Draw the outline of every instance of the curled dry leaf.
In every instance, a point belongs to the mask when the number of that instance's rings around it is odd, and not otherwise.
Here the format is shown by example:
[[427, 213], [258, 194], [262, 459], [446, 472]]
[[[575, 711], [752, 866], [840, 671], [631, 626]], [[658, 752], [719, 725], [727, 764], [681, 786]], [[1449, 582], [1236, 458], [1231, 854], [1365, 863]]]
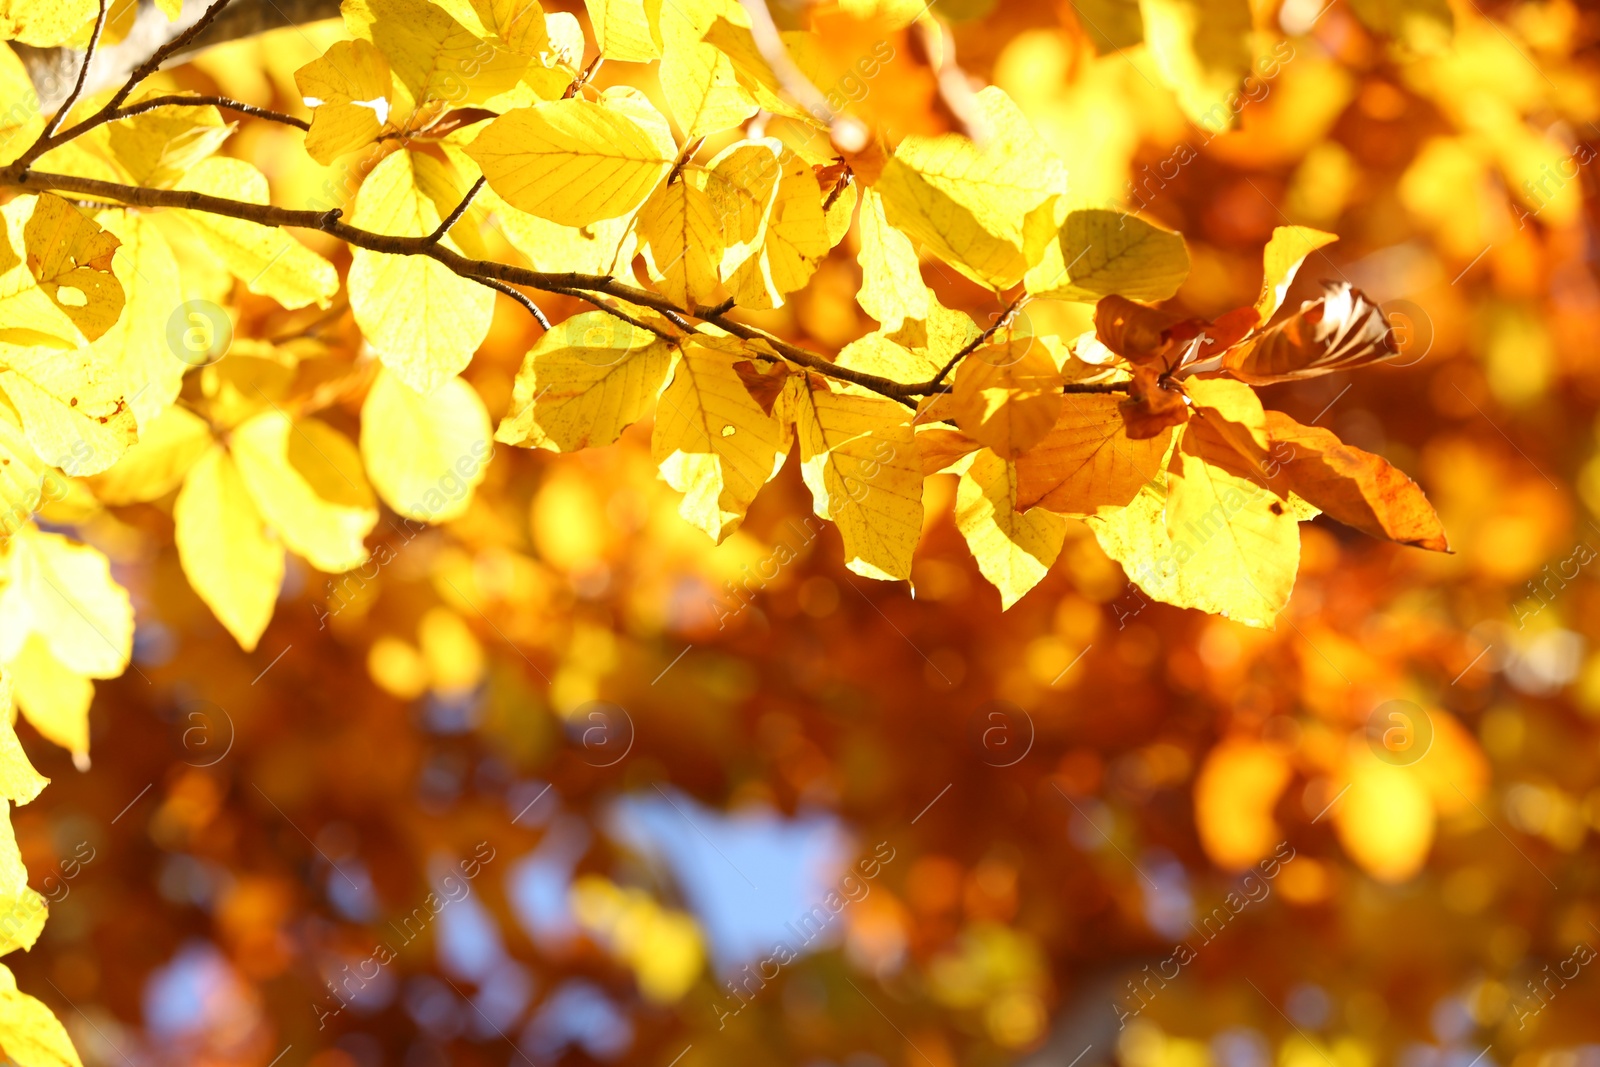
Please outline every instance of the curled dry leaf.
[[1306, 378], [1381, 362], [1399, 354], [1395, 336], [1380, 308], [1355, 287], [1343, 282], [1326, 284], [1324, 297], [1304, 303], [1297, 314], [1258, 335], [1253, 342], [1226, 353], [1221, 364], [1233, 377], [1253, 385], [1264, 385]]

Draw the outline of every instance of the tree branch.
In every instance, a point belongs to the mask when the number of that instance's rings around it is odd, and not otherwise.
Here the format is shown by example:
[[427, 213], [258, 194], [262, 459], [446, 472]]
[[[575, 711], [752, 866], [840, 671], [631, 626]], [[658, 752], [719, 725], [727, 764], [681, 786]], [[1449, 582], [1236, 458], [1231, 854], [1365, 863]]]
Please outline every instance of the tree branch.
[[684, 330], [694, 330], [687, 318], [695, 317], [741, 339], [764, 341], [789, 361], [835, 379], [856, 384], [895, 400], [903, 400], [931, 391], [925, 386], [910, 385], [837, 365], [819, 355], [709, 309], [698, 313], [688, 312], [665, 297], [606, 276], [567, 272], [548, 273], [499, 262], [470, 259], [429, 238], [378, 234], [342, 222], [339, 211], [298, 210], [231, 200], [195, 191], [138, 187], [62, 174], [25, 170], [21, 160], [0, 171], [0, 183], [36, 190], [63, 190], [128, 206], [170, 208], [205, 212], [270, 226], [317, 230], [357, 247], [395, 255], [422, 255], [435, 259], [460, 276], [477, 280], [488, 279], [548, 292], [577, 295], [611, 313], [627, 318], [594, 298], [594, 294], [608, 295], [657, 311]]

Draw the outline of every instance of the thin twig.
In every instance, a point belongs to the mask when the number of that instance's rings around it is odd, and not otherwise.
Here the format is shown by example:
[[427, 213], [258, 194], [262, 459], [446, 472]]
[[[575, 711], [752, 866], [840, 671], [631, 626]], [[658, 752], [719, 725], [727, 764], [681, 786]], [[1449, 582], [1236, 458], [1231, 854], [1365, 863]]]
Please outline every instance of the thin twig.
[[[429, 244], [438, 244], [449, 230], [457, 224], [486, 182], [485, 176], [480, 175], [451, 213], [444, 219], [427, 239]], [[549, 329], [547, 321], [544, 328]]]
[[[77, 89], [57, 113], [51, 123], [31, 147], [16, 160], [12, 167], [25, 173], [34, 160], [60, 144], [69, 142], [91, 129], [113, 120], [122, 104], [138, 85], [156, 71], [167, 58], [179, 51], [209, 26], [231, 0], [215, 0], [195, 23], [160, 47], [131, 73], [122, 87], [94, 114], [63, 131], [59, 130], [59, 123], [76, 101]], [[78, 90], [82, 87], [94, 46], [97, 42], [104, 22], [106, 8], [104, 2], [79, 79]]]
[[90, 66], [102, 36], [109, 10], [109, 0], [99, 0], [98, 12], [74, 86], [67, 98], [51, 118], [35, 143], [34, 148], [52, 138], [81, 96]]
[[853, 170], [846, 164], [842, 173], [822, 205], [824, 212], [831, 210], [846, 188], [853, 184], [854, 178]]
[[122, 88], [117, 91], [102, 109], [104, 113], [114, 113], [140, 83], [157, 71], [166, 59], [176, 54], [208, 27], [231, 0], [215, 0], [193, 25], [164, 44], [132, 72]]
[[679, 180], [683, 170], [693, 156], [703, 145], [706, 138], [702, 136], [686, 144], [668, 177], [666, 184], [670, 186]]
[[952, 356], [933, 379], [913, 391], [924, 393], [942, 391], [938, 388], [953, 368], [964, 358], [980, 347], [989, 342], [995, 334], [1011, 325], [1016, 315], [1031, 298], [1025, 291], [1003, 312], [993, 325], [984, 331]]
[[474, 281], [511, 298], [523, 306], [546, 331], [552, 329], [551, 323], [539, 307], [527, 296], [511, 286], [491, 278], [474, 277]]
[[664, 340], [675, 343], [679, 338], [649, 323], [639, 319], [598, 298], [593, 294], [577, 288], [552, 286], [545, 291], [573, 297], [592, 304], [609, 314], [626, 322], [638, 329], [654, 334]]
[[574, 79], [563, 93], [563, 99], [569, 99], [575, 96], [589, 83], [604, 61], [604, 54], [599, 54]]
[[106, 121], [115, 121], [131, 117], [164, 106], [211, 106], [292, 126], [308, 132], [311, 125], [305, 120], [276, 111], [221, 96], [209, 95], [171, 95], [148, 99], [117, 109]]

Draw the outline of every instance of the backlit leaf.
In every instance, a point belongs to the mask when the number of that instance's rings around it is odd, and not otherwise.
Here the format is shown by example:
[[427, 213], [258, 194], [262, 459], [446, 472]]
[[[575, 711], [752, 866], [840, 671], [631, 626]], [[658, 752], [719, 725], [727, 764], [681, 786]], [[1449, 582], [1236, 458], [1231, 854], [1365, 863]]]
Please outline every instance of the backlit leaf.
[[761, 487], [775, 474], [782, 459], [780, 426], [749, 394], [727, 354], [693, 341], [684, 345], [674, 367], [670, 384], [661, 392], [651, 443], [652, 455], [667, 483], [685, 494], [679, 513], [719, 543], [737, 528]]
[[1153, 302], [1171, 298], [1182, 284], [1189, 270], [1189, 257], [1182, 238], [1126, 213], [1099, 209], [1070, 211], [1056, 239], [1047, 246], [1043, 258], [1027, 275], [1028, 292], [1059, 299], [1091, 301], [1112, 295]]
[[812, 494], [814, 511], [821, 518], [835, 521], [843, 541], [846, 566], [856, 573], [879, 579], [904, 579], [910, 577], [911, 561], [922, 527], [922, 470], [908, 411], [886, 398], [832, 392], [813, 376], [795, 376], [785, 398], [785, 410], [793, 419], [800, 448], [802, 475]]
[[1116, 397], [1102, 394], [1073, 394], [1060, 397], [1056, 422], [1044, 439], [1016, 460], [1019, 507], [1026, 509], [1037, 505], [1064, 515], [1090, 516], [1129, 505], [1147, 484], [1159, 476], [1163, 458], [1171, 445], [1171, 430], [1150, 439], [1132, 440], [1127, 437]]
[[983, 345], [964, 358], [957, 368], [951, 398], [951, 411], [959, 429], [1004, 458], [1016, 458], [1034, 447], [1049, 434], [1061, 407], [1061, 378], [1046, 348], [1033, 337], [1021, 337], [1002, 343]]
[[[314, 302], [327, 308], [338, 289], [338, 276], [331, 263], [281, 230], [242, 220], [197, 211], [185, 213], [184, 219], [234, 276], [242, 280], [251, 292], [266, 295], [291, 310]], [[238, 159], [214, 157], [201, 162], [178, 182], [176, 188], [258, 204], [268, 203], [267, 179], [253, 165]]]
[[1003, 609], [1008, 609], [1042, 579], [1063, 547], [1067, 520], [1040, 507], [1022, 513], [1017, 507], [1017, 465], [985, 449], [976, 456], [968, 470], [961, 475], [955, 507], [955, 520], [982, 574], [999, 590]]
[[174, 505], [175, 541], [182, 568], [193, 589], [246, 652], [253, 651], [272, 616], [284, 573], [284, 548], [271, 537], [234, 460], [222, 446], [214, 446], [193, 466]]
[[256, 416], [233, 430], [231, 453], [259, 514], [277, 531], [285, 546], [321, 570], [332, 573], [346, 571], [364, 562], [369, 555], [362, 541], [378, 522], [378, 511], [355, 445], [327, 424], [312, 418], [293, 420], [276, 409]]
[[1280, 465], [1289, 488], [1327, 515], [1372, 536], [1436, 551], [1448, 551], [1444, 528], [1418, 485], [1382, 457], [1343, 444], [1332, 432], [1318, 427], [1301, 425], [1278, 411], [1265, 412], [1265, 426], [1273, 444], [1270, 463], [1275, 470]]
[[527, 355], [515, 381], [511, 410], [496, 431], [496, 441], [565, 452], [614, 443], [625, 428], [651, 410], [674, 357], [672, 347], [654, 334], [600, 311], [575, 315], [544, 335]]
[[490, 418], [476, 391], [461, 378], [451, 379], [429, 396], [421, 396], [385, 370], [376, 377], [361, 410], [360, 450], [366, 471], [379, 497], [402, 517], [437, 523], [459, 517], [470, 505], [474, 488], [483, 481], [492, 451]]
[[513, 110], [487, 124], [466, 151], [481, 168], [491, 187], [513, 207], [564, 225], [581, 226], [622, 215], [639, 206], [670, 170], [677, 151], [669, 139], [617, 109], [574, 98]]
[[1056, 231], [1054, 208], [1055, 196], [1065, 190], [1066, 170], [1059, 160], [1045, 147], [1015, 104], [1000, 90], [990, 86], [976, 94], [992, 140], [981, 150], [963, 135], [908, 136], [899, 144], [875, 186], [883, 199], [887, 221], [978, 282], [1000, 290], [1014, 286], [1037, 261]]
[[[351, 308], [364, 333], [389, 369], [419, 393], [431, 393], [465, 368], [488, 331], [494, 307], [494, 291], [460, 276], [427, 256], [397, 256], [355, 248], [347, 283]], [[446, 165], [429, 155], [402, 151], [387, 156], [368, 176], [357, 197], [351, 224], [370, 230], [403, 236], [424, 236], [431, 233], [465, 193], [465, 187]]]

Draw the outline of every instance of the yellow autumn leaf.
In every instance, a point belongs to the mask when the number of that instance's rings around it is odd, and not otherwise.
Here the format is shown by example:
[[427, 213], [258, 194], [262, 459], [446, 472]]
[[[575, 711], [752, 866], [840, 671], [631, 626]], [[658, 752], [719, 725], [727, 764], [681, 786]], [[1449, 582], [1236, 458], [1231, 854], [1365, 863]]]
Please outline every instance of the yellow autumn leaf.
[[1062, 379], [1046, 347], [1030, 336], [979, 347], [963, 359], [957, 368], [951, 395], [951, 413], [959, 428], [968, 436], [985, 445], [1004, 458], [1014, 458], [1034, 447], [1050, 432], [1061, 409]]
[[[419, 393], [431, 393], [465, 368], [490, 328], [495, 293], [426, 256], [396, 256], [355, 247], [347, 284], [351, 309], [364, 334], [387, 367]], [[413, 237], [431, 234], [467, 191], [445, 164], [426, 154], [400, 150], [384, 158], [361, 186], [351, 218], [352, 225], [382, 233]]]
[[492, 447], [489, 415], [476, 391], [462, 378], [451, 379], [429, 396], [419, 395], [389, 371], [380, 371], [362, 405], [359, 447], [368, 477], [380, 498], [401, 516], [435, 524], [459, 517], [470, 505], [474, 488], [484, 480]]
[[627, 213], [640, 205], [671, 169], [677, 150], [662, 130], [642, 124], [621, 109], [575, 98], [515, 109], [488, 123], [466, 150], [479, 166], [491, 187], [513, 207], [564, 225], [582, 226]]
[[36, 47], [54, 47], [66, 42], [96, 18], [98, 6], [95, 0], [0, 0], [0, 40], [13, 40]]
[[35, 798], [49, 781], [35, 770], [22, 748], [14, 728], [15, 710], [11, 678], [0, 666], [0, 797], [16, 804], [26, 804]]
[[1145, 38], [1162, 79], [1175, 91], [1180, 108], [1189, 119], [1214, 134], [1233, 127], [1238, 110], [1227, 101], [1231, 94], [1238, 101], [1237, 91], [1251, 66], [1250, 33], [1253, 22], [1249, 0], [1141, 0]]
[[[734, 22], [725, 15], [718, 15], [702, 35], [703, 40], [717, 49], [732, 62], [736, 76], [742, 85], [765, 111], [823, 129], [827, 125], [801, 107], [785, 98], [782, 84], [767, 57], [761, 52], [747, 23], [748, 16], [740, 12], [743, 21]], [[784, 51], [781, 59], [798, 72], [793, 59]]]
[[1065, 192], [1066, 169], [1044, 144], [1017, 107], [1000, 88], [989, 86], [976, 95], [991, 140], [981, 149], [963, 135], [907, 136], [896, 149], [875, 186], [883, 201], [888, 222], [975, 281], [998, 290], [1014, 286], [1037, 261], [1056, 232], [1055, 197]]
[[0, 209], [0, 218], [5, 224], [5, 240], [0, 242], [0, 337], [12, 344], [52, 345], [58, 348], [75, 348], [87, 340], [75, 321], [73, 308], [71, 313], [46, 291], [31, 268], [35, 250], [28, 246], [26, 234], [40, 197], [25, 195], [16, 197]]
[[536, 56], [550, 49], [551, 40], [547, 27], [545, 11], [537, 0], [472, 0], [474, 10], [485, 30], [509, 51], [522, 56]]
[[381, 51], [369, 41], [358, 39], [333, 43], [323, 55], [295, 72], [295, 84], [313, 115], [305, 140], [306, 152], [321, 164], [331, 164], [340, 156], [377, 140], [391, 110], [392, 79], [389, 64]]
[[442, 7], [427, 0], [347, 0], [340, 7], [351, 35], [370, 41], [387, 60], [393, 76], [403, 85], [419, 108], [433, 102], [457, 106], [482, 103], [513, 88], [527, 68], [528, 58], [482, 40]]
[[982, 574], [999, 590], [1003, 609], [1008, 609], [1042, 580], [1059, 553], [1065, 538], [1067, 519], [1038, 507], [1022, 513], [1017, 506], [1017, 477], [1015, 464], [986, 449], [976, 454], [969, 468], [960, 477], [955, 506], [955, 520]]
[[787, 151], [780, 157], [780, 176], [758, 252], [745, 260], [728, 280], [729, 289], [741, 306], [753, 308], [782, 307], [784, 296], [805, 286], [829, 250], [819, 185], [810, 166], [796, 154]]
[[778, 422], [756, 403], [734, 369], [734, 357], [693, 340], [686, 342], [673, 366], [672, 380], [660, 395], [651, 442], [652, 455], [667, 483], [685, 495], [679, 510], [683, 518], [720, 543], [738, 527], [762, 486], [775, 475], [782, 461], [782, 435]]
[[88, 715], [94, 694], [93, 684], [87, 677], [68, 668], [52, 653], [44, 638], [37, 634], [30, 634], [16, 654], [6, 665], [14, 679], [17, 705], [26, 719], [43, 738], [70, 751], [79, 770], [87, 769], [89, 737]]
[[1151, 439], [1134, 440], [1127, 437], [1116, 397], [1102, 394], [1068, 394], [1060, 399], [1056, 421], [1042, 441], [1017, 460], [1019, 505], [1026, 508], [1038, 505], [1057, 513], [1086, 517], [1128, 506], [1148, 483], [1160, 476], [1162, 461], [1172, 441], [1170, 429]]
[[357, 447], [329, 425], [311, 417], [295, 420], [274, 409], [251, 418], [232, 432], [232, 457], [259, 513], [281, 538], [284, 545], [317, 568], [330, 573], [343, 572], [363, 563], [369, 556], [363, 540], [378, 522], [377, 504], [365, 476]]
[[188, 363], [172, 350], [168, 333], [174, 311], [183, 301], [178, 265], [165, 236], [147, 213], [109, 210], [98, 214], [98, 221], [122, 242], [113, 263], [127, 299], [121, 318], [92, 345], [97, 358], [115, 369], [128, 394], [127, 402], [141, 431], [177, 398]]
[[1153, 303], [1173, 297], [1186, 278], [1190, 262], [1182, 237], [1126, 213], [1101, 209], [1070, 211], [1055, 240], [1049, 243], [1039, 263], [1028, 272], [1026, 279], [1029, 294], [1066, 300], [1093, 301], [1112, 294]]
[[870, 188], [862, 193], [859, 217], [860, 247], [858, 258], [862, 273], [862, 281], [856, 298], [863, 311], [879, 322], [885, 331], [894, 332], [907, 319], [927, 319], [931, 295], [920, 274], [919, 257], [908, 237], [887, 223], [881, 194]]
[[785, 410], [794, 423], [800, 448], [802, 476], [811, 492], [816, 515], [834, 521], [842, 537], [847, 568], [866, 577], [894, 580], [909, 578], [913, 552], [921, 536], [923, 474], [908, 410], [885, 398], [832, 392], [819, 378], [796, 375], [784, 394]]
[[93, 348], [81, 348], [67, 353], [52, 347], [14, 347], [0, 343], [0, 388], [17, 412], [30, 444], [40, 460], [75, 476], [94, 474], [111, 466], [137, 438], [136, 421], [124, 398], [125, 383]]
[[629, 62], [647, 62], [662, 57], [659, 28], [662, 0], [584, 0], [600, 53], [610, 60]]
[[857, 182], [840, 178], [823, 198], [823, 210], [829, 249], [837, 247], [850, 230], [859, 196]]
[[742, 125], [761, 105], [740, 80], [732, 59], [703, 39], [720, 15], [748, 26], [748, 17], [734, 0], [677, 0], [661, 5], [659, 17], [662, 52], [658, 70], [663, 96], [686, 141]]
[[69, 1036], [62, 1025], [41, 1001], [16, 989], [15, 979], [7, 967], [0, 965], [0, 1050], [19, 1067], [83, 1067]]
[[[251, 222], [197, 211], [183, 213], [183, 218], [215, 256], [254, 293], [268, 296], [291, 310], [314, 302], [325, 309], [338, 290], [338, 275], [331, 263], [281, 230]], [[256, 204], [269, 203], [267, 180], [257, 168], [240, 159], [214, 157], [200, 162], [176, 184], [176, 188]]]
[[508, 204], [489, 187], [479, 193], [476, 204], [493, 212], [495, 226], [513, 247], [527, 258], [533, 270], [611, 275], [632, 260], [636, 243], [632, 216], [624, 215], [576, 227], [562, 225], [517, 209]]
[[1317, 250], [1338, 240], [1337, 235], [1304, 226], [1280, 226], [1275, 228], [1271, 237], [1263, 252], [1264, 276], [1262, 291], [1255, 306], [1262, 323], [1268, 322], [1281, 306], [1288, 290], [1305, 258]]
[[1272, 492], [1263, 487], [1263, 476], [1207, 421], [1193, 418], [1182, 430], [1169, 472], [1165, 519], [1166, 535], [1172, 546], [1172, 558], [1180, 572], [1195, 572], [1207, 589], [1201, 607], [1251, 625], [1270, 629], [1292, 592], [1299, 559], [1298, 517]]
[[175, 541], [181, 565], [191, 587], [246, 652], [253, 651], [272, 616], [285, 569], [284, 548], [271, 537], [234, 460], [223, 446], [215, 445], [194, 464], [174, 504]]
[[737, 141], [712, 158], [701, 179], [722, 227], [720, 277], [729, 281], [745, 262], [758, 254], [762, 247], [783, 172], [780, 157], [784, 149], [780, 141], [770, 139]]
[[9, 540], [3, 562], [6, 584], [0, 588], [0, 661], [12, 658], [30, 633], [43, 639], [52, 655], [73, 672], [92, 678], [114, 678], [126, 668], [132, 652], [133, 612], [127, 592], [111, 578], [109, 561], [97, 548], [73, 542], [61, 535], [25, 527]]
[[182, 406], [173, 406], [164, 411], [147, 426], [137, 442], [112, 466], [94, 478], [92, 484], [95, 495], [106, 504], [122, 505], [155, 500], [177, 489], [196, 462], [212, 443], [211, 431], [205, 420]]
[[40, 195], [23, 231], [28, 267], [40, 288], [72, 321], [90, 342], [104, 334], [119, 319], [126, 296], [112, 269], [112, 260], [120, 242], [77, 208], [55, 195]]
[[1126, 508], [1086, 517], [1103, 551], [1121, 564], [1129, 579], [1154, 599], [1177, 606], [1196, 608], [1260, 628], [1270, 628], [1289, 596], [1298, 564], [1299, 544], [1295, 517], [1271, 513], [1272, 494], [1223, 471], [1210, 478], [1203, 469], [1192, 467], [1178, 526], [1168, 532], [1169, 501], [1179, 480], [1164, 472], [1155, 483], [1144, 486]]
[[[197, 164], [214, 153], [233, 132], [234, 124], [224, 123], [218, 110], [211, 106], [168, 105], [138, 114], [110, 125], [107, 136], [112, 155], [134, 184], [153, 187], [168, 186]], [[166, 95], [159, 92], [142, 93], [140, 98]]]
[[691, 182], [681, 177], [657, 188], [639, 212], [637, 227], [650, 276], [664, 295], [683, 307], [716, 303], [720, 284], [718, 270], [722, 254], [720, 225], [709, 196]]
[[614, 443], [625, 428], [649, 412], [665, 380], [674, 355], [672, 347], [654, 334], [598, 310], [573, 316], [546, 333], [527, 355], [514, 384], [511, 412], [501, 421], [495, 440], [510, 444], [566, 452]]

